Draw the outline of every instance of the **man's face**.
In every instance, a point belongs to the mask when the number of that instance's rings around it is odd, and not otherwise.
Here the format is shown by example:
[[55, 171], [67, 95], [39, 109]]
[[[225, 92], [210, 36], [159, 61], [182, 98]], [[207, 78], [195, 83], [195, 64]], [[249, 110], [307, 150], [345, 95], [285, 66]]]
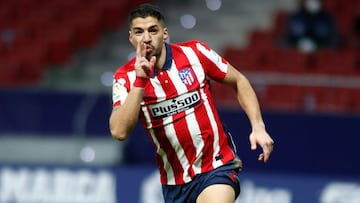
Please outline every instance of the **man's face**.
[[159, 58], [163, 47], [164, 42], [168, 37], [168, 33], [167, 28], [164, 27], [163, 23], [159, 22], [156, 18], [152, 17], [140, 18], [140, 17], [134, 19], [131, 24], [129, 34], [129, 39], [132, 45], [136, 48], [139, 41], [144, 44], [146, 51], [146, 56], [149, 60], [153, 56]]

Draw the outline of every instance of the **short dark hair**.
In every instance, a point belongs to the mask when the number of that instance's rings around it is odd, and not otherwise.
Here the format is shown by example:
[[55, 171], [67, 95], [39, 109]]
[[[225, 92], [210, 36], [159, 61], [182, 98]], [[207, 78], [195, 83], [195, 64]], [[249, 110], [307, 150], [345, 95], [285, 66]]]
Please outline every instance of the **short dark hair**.
[[129, 20], [129, 26], [131, 26], [132, 21], [136, 18], [141, 17], [139, 18], [153, 17], [157, 19], [157, 20], [165, 25], [165, 19], [161, 11], [160, 7], [157, 6], [152, 4], [146, 3], [144, 4], [142, 4], [134, 9], [129, 13], [129, 17], [128, 22]]

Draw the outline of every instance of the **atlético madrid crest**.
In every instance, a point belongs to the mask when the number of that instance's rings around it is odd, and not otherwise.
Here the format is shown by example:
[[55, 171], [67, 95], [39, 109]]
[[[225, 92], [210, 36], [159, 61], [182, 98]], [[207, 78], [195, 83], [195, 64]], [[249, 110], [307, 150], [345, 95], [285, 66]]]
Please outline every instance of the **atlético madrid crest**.
[[185, 85], [190, 86], [194, 83], [195, 79], [195, 75], [192, 69], [190, 68], [186, 68], [182, 70], [181, 69], [178, 74], [181, 80]]

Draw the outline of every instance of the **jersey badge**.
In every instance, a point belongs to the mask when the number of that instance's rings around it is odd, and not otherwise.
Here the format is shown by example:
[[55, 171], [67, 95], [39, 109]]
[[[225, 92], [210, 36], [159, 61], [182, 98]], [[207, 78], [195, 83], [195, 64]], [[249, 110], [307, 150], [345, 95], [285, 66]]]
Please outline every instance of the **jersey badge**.
[[192, 69], [190, 68], [186, 68], [182, 70], [181, 69], [178, 74], [181, 80], [185, 85], [190, 86], [194, 83], [195, 79], [195, 75]]

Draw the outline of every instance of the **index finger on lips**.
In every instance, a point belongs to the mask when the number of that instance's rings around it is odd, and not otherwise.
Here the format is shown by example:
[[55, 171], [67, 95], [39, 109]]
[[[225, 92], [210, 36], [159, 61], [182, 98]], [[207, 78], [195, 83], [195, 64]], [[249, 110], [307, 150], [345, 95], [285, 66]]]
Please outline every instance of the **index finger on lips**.
[[136, 49], [136, 55], [137, 57], [141, 57], [145, 56], [145, 52], [146, 50], [144, 49], [143, 42], [141, 39], [140, 41], [138, 41]]

